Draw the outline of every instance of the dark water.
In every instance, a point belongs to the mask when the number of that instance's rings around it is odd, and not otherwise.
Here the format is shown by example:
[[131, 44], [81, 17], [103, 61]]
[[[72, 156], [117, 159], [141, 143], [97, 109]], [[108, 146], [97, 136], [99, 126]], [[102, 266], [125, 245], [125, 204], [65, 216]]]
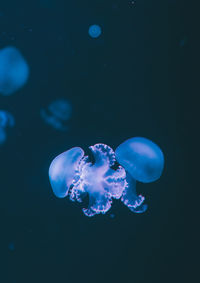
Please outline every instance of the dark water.
[[[0, 96], [0, 107], [9, 111], [15, 116], [16, 126], [9, 134], [6, 144], [0, 148], [1, 164], [0, 196], [1, 232], [1, 262], [0, 283], [41, 282], [65, 282], [69, 283], [86, 282], [110, 282], [141, 283], [190, 282], [191, 273], [188, 261], [192, 257], [187, 242], [190, 232], [187, 213], [188, 209], [189, 164], [188, 166], [187, 129], [191, 119], [188, 101], [189, 31], [186, 19], [189, 13], [186, 1], [155, 1], [139, 0], [135, 1], [101, 0], [88, 1], [68, 0], [59, 0], [11, 1], [0, 2], [0, 49], [12, 44], [22, 52], [30, 67], [30, 77], [25, 87], [9, 97]], [[88, 146], [101, 142], [109, 145], [115, 149], [122, 141], [134, 136], [144, 136], [156, 142], [162, 149], [165, 155], [165, 169], [162, 177], [153, 184], [138, 184], [137, 189], [146, 196], [149, 209], [145, 214], [135, 215], [118, 201], [114, 202], [112, 209], [107, 214], [91, 218], [84, 216], [79, 205], [66, 199], [58, 199], [53, 195], [48, 179], [48, 168], [52, 159], [58, 154], [74, 146], [79, 146], [86, 150]], [[59, 98], [66, 98], [72, 103], [73, 111], [69, 132], [59, 132], [45, 124], [40, 118], [40, 110], [54, 100]], [[88, 29], [91, 24], [99, 24], [103, 30], [101, 36], [96, 39], [89, 38]]]

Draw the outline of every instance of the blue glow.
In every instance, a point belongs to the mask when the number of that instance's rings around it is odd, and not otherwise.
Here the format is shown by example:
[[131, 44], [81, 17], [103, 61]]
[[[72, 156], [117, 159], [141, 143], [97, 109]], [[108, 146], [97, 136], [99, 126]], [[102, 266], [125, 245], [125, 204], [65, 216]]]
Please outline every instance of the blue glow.
[[164, 156], [160, 148], [154, 143], [148, 139], [140, 137], [136, 137], [127, 140], [117, 147], [115, 152], [117, 160], [131, 175], [135, 180], [146, 183], [155, 181], [155, 180], [159, 179], [162, 173], [164, 166]]
[[122, 195], [122, 193], [126, 185], [126, 174], [124, 169], [120, 166], [115, 170], [111, 168], [115, 163], [115, 156], [113, 150], [108, 146], [104, 144], [97, 144], [90, 147], [92, 153], [95, 161], [94, 164], [90, 162], [88, 156], [84, 156], [84, 151], [78, 147], [73, 148], [57, 156], [51, 163], [49, 171], [49, 178], [54, 194], [58, 197], [64, 197], [68, 195], [72, 201], [82, 202], [85, 196], [89, 195], [89, 203], [88, 208], [83, 209], [84, 214], [88, 216], [93, 216], [100, 213], [106, 213], [111, 208], [112, 198], [119, 199]]
[[66, 125], [67, 121], [71, 118], [72, 113], [72, 109], [71, 105], [67, 100], [63, 99], [59, 99], [54, 101], [46, 108], [48, 109], [42, 109], [41, 112], [41, 116], [47, 124], [48, 124], [54, 128], [61, 131], [65, 131], [69, 128], [67, 124]]
[[[155, 181], [161, 176], [164, 166], [164, 156], [160, 148], [155, 143], [145, 138], [137, 137], [127, 140], [117, 147], [115, 152], [108, 146], [104, 144], [98, 144], [89, 147], [94, 158], [94, 162], [90, 161], [88, 156], [84, 156], [84, 151], [79, 147], [75, 147], [57, 156], [52, 162], [49, 169], [49, 178], [53, 191], [56, 196], [61, 198], [69, 196], [72, 201], [82, 202], [87, 194], [89, 197], [89, 203], [88, 207], [83, 209], [85, 216], [93, 216], [100, 213], [106, 213], [111, 207], [113, 198], [120, 199], [133, 213], [142, 213], [147, 210], [147, 206], [144, 202], [146, 197], [137, 194], [136, 189], [136, 181], [147, 183]], [[116, 169], [113, 168], [114, 164]]]
[[14, 116], [13, 118], [12, 114], [7, 111], [3, 110], [0, 110], [0, 145], [4, 143], [5, 142], [7, 137], [6, 133], [6, 129], [10, 127], [13, 127], [15, 123]]
[[84, 153], [82, 149], [78, 147], [75, 147], [57, 156], [52, 162], [49, 169], [49, 177], [52, 188], [54, 193], [57, 197], [62, 198], [66, 196], [73, 181], [76, 171], [78, 165], [80, 161], [83, 157]]
[[10, 251], [14, 251], [15, 250], [15, 246], [13, 242], [10, 242], [8, 246], [8, 248]]
[[4, 129], [0, 127], [0, 145], [4, 144], [6, 140], [6, 133]]
[[98, 25], [95, 24], [90, 26], [88, 31], [89, 35], [93, 38], [98, 38], [101, 34], [101, 27]]
[[147, 205], [143, 204], [145, 198], [141, 195], [137, 196], [136, 189], [136, 181], [147, 183], [152, 182], [160, 178], [164, 167], [164, 156], [160, 148], [156, 144], [149, 140], [145, 138], [140, 137], [136, 137], [127, 140], [117, 147], [115, 152], [117, 161], [125, 168], [127, 175], [127, 185], [123, 193], [121, 200], [134, 212], [139, 213], [146, 211]]
[[19, 50], [14, 47], [7, 47], [1, 50], [0, 51], [0, 93], [3, 95], [10, 95], [17, 91], [19, 89], [24, 86], [24, 85], [27, 81], [29, 74], [29, 68], [25, 60]]

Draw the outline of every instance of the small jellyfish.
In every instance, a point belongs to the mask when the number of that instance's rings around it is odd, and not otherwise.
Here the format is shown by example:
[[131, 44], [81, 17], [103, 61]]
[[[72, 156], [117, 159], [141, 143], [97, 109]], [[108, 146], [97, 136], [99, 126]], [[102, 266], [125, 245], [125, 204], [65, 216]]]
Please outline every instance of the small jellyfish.
[[127, 186], [123, 192], [121, 200], [123, 201], [125, 205], [129, 207], [130, 210], [136, 213], [141, 213], [146, 211], [147, 206], [144, 202], [145, 198], [141, 195], [137, 195], [136, 190], [136, 181], [147, 183], [155, 181], [160, 178], [164, 167], [164, 157], [163, 153], [159, 147], [154, 143], [148, 139], [140, 137], [135, 137], [127, 140], [117, 147], [115, 152], [116, 156], [116, 160], [125, 168], [127, 177]]
[[88, 195], [89, 199], [89, 204], [87, 208], [82, 208], [85, 215], [90, 217], [100, 213], [104, 214], [111, 208], [112, 198], [119, 199], [122, 195], [122, 193], [126, 185], [126, 172], [120, 165], [115, 169], [112, 168], [116, 161], [114, 151], [108, 146], [104, 144], [96, 144], [96, 145], [89, 147], [94, 158], [94, 162], [90, 161], [88, 156], [84, 156], [84, 151], [79, 147], [73, 148], [57, 156], [52, 162], [49, 169], [49, 177], [53, 192], [58, 197], [62, 198], [68, 195], [72, 201], [82, 202], [84, 198]]
[[48, 109], [42, 109], [40, 113], [41, 113], [41, 116], [45, 122], [54, 128], [61, 131], [65, 131], [69, 128], [67, 124], [68, 120], [71, 118], [72, 112], [72, 107], [68, 100], [63, 99], [59, 99], [54, 101], [46, 108]]
[[4, 110], [0, 110], [0, 145], [4, 143], [6, 140], [7, 135], [6, 133], [6, 129], [10, 127], [13, 127], [15, 123], [14, 118], [11, 113], [8, 113], [10, 112]]
[[101, 27], [98, 25], [95, 24], [90, 26], [88, 31], [89, 35], [93, 38], [98, 38], [101, 34]]
[[10, 46], [0, 50], [0, 93], [3, 95], [10, 95], [17, 91], [19, 89], [24, 86], [24, 85], [27, 81], [29, 74], [29, 66], [20, 52], [17, 48]]

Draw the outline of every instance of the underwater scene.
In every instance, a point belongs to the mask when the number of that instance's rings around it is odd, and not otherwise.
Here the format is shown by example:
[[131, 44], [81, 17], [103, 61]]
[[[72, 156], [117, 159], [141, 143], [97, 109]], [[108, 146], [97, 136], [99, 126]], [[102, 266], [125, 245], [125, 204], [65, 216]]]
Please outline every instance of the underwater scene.
[[185, 267], [187, 229], [185, 221], [189, 181], [186, 142], [188, 138], [183, 116], [188, 106], [186, 98], [187, 56], [189, 40], [185, 19], [187, 12], [186, 1], [172, 0], [161, 1], [155, 0], [33, 0], [0, 0], [0, 161], [0, 207], [1, 231], [0, 252], [1, 256], [0, 283], [36, 283], [40, 282], [71, 283], [169, 283], [190, 282], [190, 274]]

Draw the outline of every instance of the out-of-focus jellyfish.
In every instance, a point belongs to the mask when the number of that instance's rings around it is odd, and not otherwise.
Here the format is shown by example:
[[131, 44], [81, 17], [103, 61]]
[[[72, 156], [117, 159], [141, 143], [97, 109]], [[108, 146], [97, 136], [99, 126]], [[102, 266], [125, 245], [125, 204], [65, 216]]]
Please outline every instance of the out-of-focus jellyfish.
[[3, 95], [10, 95], [12, 94], [22, 87], [23, 87], [27, 80], [29, 75], [29, 66], [20, 52], [17, 48], [10, 46], [0, 50], [0, 93]]
[[84, 208], [83, 211], [85, 215], [90, 216], [101, 213], [105, 213], [111, 208], [112, 198], [119, 199], [122, 195], [122, 193], [126, 185], [126, 172], [120, 165], [116, 169], [112, 168], [116, 161], [114, 152], [110, 147], [104, 144], [96, 144], [96, 145], [89, 147], [94, 158], [94, 163], [90, 161], [88, 156], [84, 156], [84, 151], [79, 147], [75, 147], [57, 156], [52, 162], [49, 169], [49, 178], [54, 194], [58, 197], [62, 198], [68, 195], [72, 201], [82, 202], [85, 196], [89, 195], [89, 203], [88, 208]]
[[88, 31], [89, 35], [93, 38], [98, 38], [101, 34], [101, 27], [98, 25], [95, 24], [90, 26]]
[[137, 195], [136, 190], [136, 181], [147, 183], [155, 181], [160, 178], [164, 167], [164, 157], [163, 153], [159, 147], [154, 143], [148, 139], [140, 137], [135, 137], [127, 140], [117, 147], [116, 152], [115, 150], [116, 159], [123, 167], [126, 171], [126, 177], [127, 185], [123, 192], [121, 200], [123, 201], [125, 205], [129, 207], [130, 210], [136, 213], [141, 213], [146, 211], [147, 206], [144, 202], [145, 198], [141, 195]]
[[8, 248], [12, 253], [15, 249], [15, 245], [14, 242], [10, 242], [8, 246]]
[[4, 143], [6, 140], [7, 135], [6, 133], [6, 129], [10, 127], [13, 127], [15, 123], [14, 118], [11, 113], [7, 112], [9, 111], [0, 110], [0, 145]]
[[68, 120], [71, 118], [72, 112], [72, 107], [68, 100], [63, 99], [59, 99], [54, 101], [46, 108], [48, 109], [42, 109], [41, 112], [41, 116], [47, 124], [48, 124], [56, 129], [61, 131], [65, 131], [69, 128], [67, 124]]

